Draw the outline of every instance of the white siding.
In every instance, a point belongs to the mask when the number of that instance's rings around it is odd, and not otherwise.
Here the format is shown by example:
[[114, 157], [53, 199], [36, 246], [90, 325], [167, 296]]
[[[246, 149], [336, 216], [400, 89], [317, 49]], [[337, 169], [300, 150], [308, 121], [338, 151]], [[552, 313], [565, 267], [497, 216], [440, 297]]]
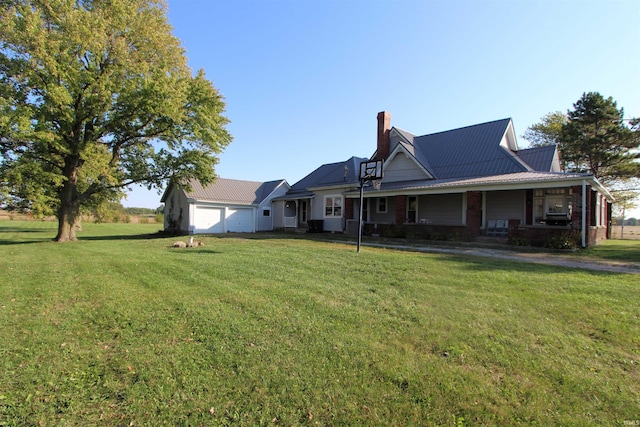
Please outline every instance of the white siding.
[[[344, 218], [346, 202], [346, 198], [342, 194], [344, 190], [342, 189], [334, 189], [332, 190], [320, 191], [316, 192], [310, 208], [310, 215], [309, 219], [314, 220], [323, 220], [323, 227], [324, 231], [331, 231], [342, 232], [344, 229]], [[341, 216], [337, 217], [329, 217], [325, 215], [325, 197], [329, 197], [341, 197], [342, 203]]]
[[[256, 214], [256, 231], [273, 231], [275, 227], [282, 227], [283, 219], [283, 202], [272, 202], [272, 199], [282, 196], [291, 188], [285, 184], [280, 185], [259, 205]], [[270, 210], [270, 216], [263, 216], [263, 210]]]
[[273, 219], [273, 229], [280, 229], [284, 227], [284, 213], [285, 201], [281, 200], [273, 202], [272, 210], [271, 214]]
[[[273, 226], [274, 210], [270, 204], [266, 205], [261, 205], [256, 213], [257, 217], [256, 224], [257, 224], [256, 231], [273, 231]], [[264, 215], [265, 211], [268, 211], [269, 217]]]
[[396, 155], [393, 158], [386, 166], [384, 170], [384, 182], [394, 182], [428, 178], [424, 172], [416, 163], [413, 159], [407, 156], [404, 152], [401, 152]]

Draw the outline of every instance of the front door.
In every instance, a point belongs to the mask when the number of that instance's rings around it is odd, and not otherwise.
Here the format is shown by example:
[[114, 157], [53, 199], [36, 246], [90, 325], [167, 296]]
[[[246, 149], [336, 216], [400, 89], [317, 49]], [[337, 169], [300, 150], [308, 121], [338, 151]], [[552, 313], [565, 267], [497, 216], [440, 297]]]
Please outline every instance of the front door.
[[308, 203], [307, 200], [301, 200], [300, 203], [300, 223], [304, 224], [308, 223], [307, 222]]
[[409, 196], [407, 202], [407, 222], [414, 223], [418, 222], [417, 221], [418, 214], [417, 212], [418, 208], [418, 204], [417, 197], [413, 196]]

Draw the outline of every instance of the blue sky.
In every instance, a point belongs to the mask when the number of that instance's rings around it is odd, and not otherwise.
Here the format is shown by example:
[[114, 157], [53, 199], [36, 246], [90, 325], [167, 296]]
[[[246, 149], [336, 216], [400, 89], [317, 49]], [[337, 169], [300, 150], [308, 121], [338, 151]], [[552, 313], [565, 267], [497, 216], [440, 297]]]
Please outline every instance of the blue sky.
[[[291, 185], [322, 164], [343, 161], [352, 156], [369, 157], [376, 146], [376, 116], [379, 111], [390, 111], [393, 126], [421, 135], [509, 117], [513, 119], [518, 136], [548, 112], [569, 110], [584, 92], [595, 91], [615, 99], [628, 118], [640, 116], [640, 2], [636, 0], [569, 1], [535, 0], [503, 1], [325, 0], [168, 0], [169, 20], [184, 47], [192, 70], [202, 69], [225, 98], [230, 131], [234, 139], [222, 155], [216, 171], [220, 177], [259, 181], [285, 178]], [[159, 207], [161, 197], [154, 191], [135, 189], [124, 202], [124, 206]], [[520, 137], [520, 147], [528, 144]]]

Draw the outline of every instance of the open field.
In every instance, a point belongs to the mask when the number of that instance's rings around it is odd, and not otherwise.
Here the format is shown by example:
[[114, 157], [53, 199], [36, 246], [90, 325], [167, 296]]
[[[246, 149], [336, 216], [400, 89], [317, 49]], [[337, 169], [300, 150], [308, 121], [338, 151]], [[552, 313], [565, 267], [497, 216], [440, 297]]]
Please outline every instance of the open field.
[[[252, 425], [629, 425], [640, 421], [640, 281], [638, 275], [605, 273], [488, 259], [366, 248], [358, 255], [352, 245], [313, 241], [285, 235], [203, 237], [204, 247], [177, 249], [169, 247], [177, 238], [149, 238], [160, 226], [149, 224], [85, 224], [78, 243], [56, 244], [48, 240], [55, 235], [55, 223], [2, 221], [0, 225], [0, 387], [0, 425]], [[604, 253], [627, 250], [617, 245]]]
[[626, 239], [639, 240], [640, 238], [640, 226], [631, 226], [625, 225], [623, 231], [622, 226], [612, 226], [612, 239], [618, 239], [622, 238], [626, 240]]

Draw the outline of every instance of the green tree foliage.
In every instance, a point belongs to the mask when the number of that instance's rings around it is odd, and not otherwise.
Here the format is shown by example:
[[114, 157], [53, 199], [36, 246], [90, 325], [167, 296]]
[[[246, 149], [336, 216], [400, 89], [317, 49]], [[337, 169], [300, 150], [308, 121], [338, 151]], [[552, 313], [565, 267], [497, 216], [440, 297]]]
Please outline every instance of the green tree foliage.
[[637, 121], [632, 121], [632, 127], [625, 125], [623, 108], [618, 109], [616, 102], [611, 97], [607, 98], [596, 92], [585, 93], [574, 105], [574, 109], [569, 111], [567, 115], [568, 121], [562, 128], [561, 145], [561, 156], [571, 170], [590, 173], [600, 180], [606, 183], [633, 178], [640, 176], [640, 163], [638, 163], [640, 143], [637, 130], [633, 127]]
[[539, 147], [554, 144], [560, 144], [562, 132], [562, 128], [567, 122], [567, 116], [561, 112], [557, 111], [555, 112], [549, 113], [542, 117], [540, 122], [528, 127], [523, 136], [523, 138], [529, 141], [531, 147]]
[[124, 188], [132, 184], [142, 184], [150, 188], [161, 188], [169, 178], [182, 182], [195, 178], [206, 184], [213, 179], [217, 156], [232, 139], [225, 127], [228, 121], [223, 115], [225, 105], [221, 96], [201, 70], [194, 76], [188, 67], [184, 51], [166, 19], [166, 8], [163, 0], [5, 0], [0, 7], [0, 194], [0, 205], [41, 215], [55, 214], [58, 218], [58, 241], [75, 240], [75, 225], [81, 210], [92, 210], [103, 204], [120, 200]]
[[122, 205], [121, 203], [108, 201], [91, 209], [91, 214], [95, 223], [117, 222], [128, 213]]

